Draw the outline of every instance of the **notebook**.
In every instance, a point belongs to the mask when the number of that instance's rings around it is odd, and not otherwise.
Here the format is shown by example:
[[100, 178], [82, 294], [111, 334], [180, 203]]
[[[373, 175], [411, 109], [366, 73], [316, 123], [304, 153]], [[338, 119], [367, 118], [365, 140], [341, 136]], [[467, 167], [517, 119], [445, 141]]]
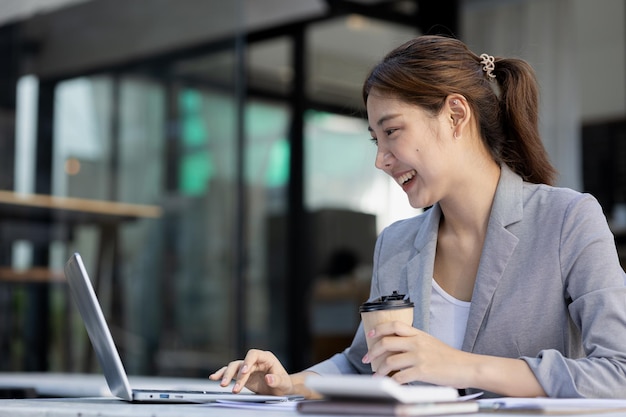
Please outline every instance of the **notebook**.
[[325, 376], [310, 376], [305, 381], [305, 385], [326, 398], [319, 401], [307, 401], [296, 403], [297, 410], [303, 414], [317, 414], [377, 416], [427, 416], [475, 413], [480, 409], [477, 401], [467, 401], [464, 397], [460, 397], [458, 391], [451, 387], [428, 385], [402, 385], [387, 377], [374, 377], [370, 375], [329, 375]]
[[67, 262], [65, 268], [65, 274], [72, 296], [81, 316], [110, 390], [113, 395], [124, 400], [132, 402], [175, 402], [182, 403], [191, 402], [195, 403], [212, 402], [221, 400], [259, 402], [278, 401], [284, 401], [296, 399], [298, 397], [288, 396], [259, 395], [252, 393], [243, 393], [237, 394], [221, 391], [191, 391], [176, 389], [149, 389], [131, 388], [129, 381], [113, 339], [80, 254], [74, 253]]
[[362, 374], [340, 375], [310, 376], [304, 381], [307, 387], [329, 399], [379, 401], [410, 404], [420, 403], [446, 402], [461, 401], [457, 390], [451, 387], [420, 384], [416, 385], [402, 385], [387, 377], [374, 377]]

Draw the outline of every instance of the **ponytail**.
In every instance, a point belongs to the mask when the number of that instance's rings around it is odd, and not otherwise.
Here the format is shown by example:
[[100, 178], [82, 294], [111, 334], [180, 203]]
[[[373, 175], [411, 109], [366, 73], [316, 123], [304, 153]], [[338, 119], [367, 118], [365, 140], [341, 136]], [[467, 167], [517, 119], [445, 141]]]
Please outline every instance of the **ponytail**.
[[556, 171], [549, 161], [548, 155], [540, 138], [538, 126], [538, 87], [534, 72], [531, 66], [523, 60], [517, 59], [496, 59], [494, 72], [500, 91], [500, 118], [505, 138], [505, 142], [500, 151], [502, 161], [506, 164], [526, 181], [536, 183], [543, 183], [552, 185], [556, 176]]

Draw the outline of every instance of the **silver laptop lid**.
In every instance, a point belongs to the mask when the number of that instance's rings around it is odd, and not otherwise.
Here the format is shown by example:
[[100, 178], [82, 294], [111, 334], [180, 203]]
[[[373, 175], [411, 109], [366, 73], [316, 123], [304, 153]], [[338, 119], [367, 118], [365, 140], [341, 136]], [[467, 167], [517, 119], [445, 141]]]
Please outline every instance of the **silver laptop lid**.
[[74, 301], [77, 306], [102, 369], [109, 388], [113, 395], [128, 401], [132, 401], [132, 393], [128, 379], [119, 355], [89, 277], [85, 268], [80, 254], [74, 253], [65, 265], [65, 275]]

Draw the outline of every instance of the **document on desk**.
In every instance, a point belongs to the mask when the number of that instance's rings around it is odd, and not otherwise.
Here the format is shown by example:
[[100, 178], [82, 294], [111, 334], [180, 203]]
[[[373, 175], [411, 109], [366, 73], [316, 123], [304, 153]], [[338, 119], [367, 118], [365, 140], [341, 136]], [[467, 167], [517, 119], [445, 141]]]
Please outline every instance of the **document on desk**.
[[203, 404], [207, 406], [246, 409], [250, 409], [267, 411], [274, 410], [296, 410], [298, 400], [292, 401], [278, 401], [258, 402], [254, 403], [248, 402], [224, 400], [218, 400], [217, 402]]
[[626, 400], [620, 399], [590, 399], [568, 398], [514, 398], [507, 397], [503, 398], [483, 399], [478, 400], [480, 411], [513, 412], [521, 412], [553, 415], [564, 414], [582, 414], [605, 413], [626, 412]]

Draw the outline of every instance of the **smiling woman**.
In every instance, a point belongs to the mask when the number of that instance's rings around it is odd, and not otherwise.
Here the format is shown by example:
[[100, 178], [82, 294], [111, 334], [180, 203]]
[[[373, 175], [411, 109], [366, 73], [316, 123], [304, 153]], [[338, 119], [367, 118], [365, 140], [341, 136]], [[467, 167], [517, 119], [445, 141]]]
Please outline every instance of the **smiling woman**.
[[622, 307], [626, 296], [625, 275], [619, 264], [614, 240], [598, 202], [590, 195], [551, 186], [555, 174], [537, 130], [538, 89], [532, 68], [522, 60], [473, 54], [460, 40], [437, 36], [420, 36], [392, 50], [369, 74], [362, 88], [371, 134], [377, 146], [376, 166], [400, 184], [413, 208], [433, 206], [423, 214], [391, 224], [378, 237], [375, 248], [370, 301], [397, 291], [408, 296], [415, 304], [412, 325], [400, 321], [382, 322], [365, 334], [361, 325], [348, 349], [300, 373], [289, 375], [273, 353], [251, 349], [243, 360], [233, 361], [210, 376], [225, 385], [235, 378], [235, 393], [245, 386], [257, 392], [279, 394], [295, 393], [315, 397], [304, 385], [304, 379], [311, 374], [372, 373], [371, 362], [379, 363], [375, 374], [390, 375], [399, 383], [422, 382], [484, 392], [486, 396], [623, 397], [626, 393], [626, 335], [626, 312]]

